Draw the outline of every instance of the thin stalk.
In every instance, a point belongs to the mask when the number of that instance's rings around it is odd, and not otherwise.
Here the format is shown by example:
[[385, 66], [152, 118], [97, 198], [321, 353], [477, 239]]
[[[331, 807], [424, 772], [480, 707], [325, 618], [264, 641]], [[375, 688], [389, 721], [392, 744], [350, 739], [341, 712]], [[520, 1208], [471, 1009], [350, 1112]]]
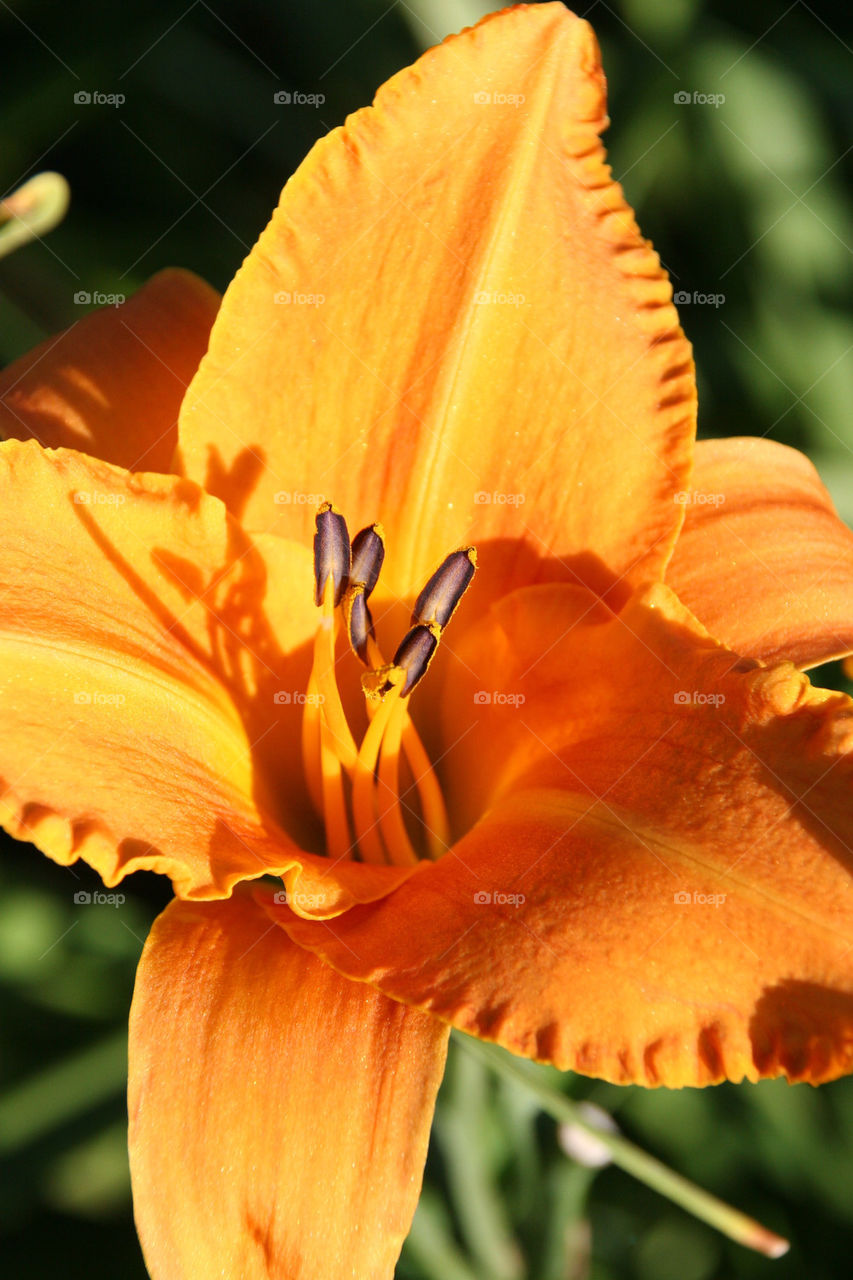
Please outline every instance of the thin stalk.
[[534, 1094], [543, 1111], [559, 1122], [573, 1124], [606, 1148], [613, 1163], [736, 1242], [772, 1258], [782, 1257], [790, 1247], [788, 1241], [772, 1232], [753, 1219], [697, 1186], [618, 1134], [609, 1133], [589, 1123], [579, 1106], [564, 1095], [533, 1077], [523, 1063], [501, 1048], [460, 1033], [453, 1033], [458, 1043], [468, 1052], [487, 1064], [500, 1075], [523, 1085]]

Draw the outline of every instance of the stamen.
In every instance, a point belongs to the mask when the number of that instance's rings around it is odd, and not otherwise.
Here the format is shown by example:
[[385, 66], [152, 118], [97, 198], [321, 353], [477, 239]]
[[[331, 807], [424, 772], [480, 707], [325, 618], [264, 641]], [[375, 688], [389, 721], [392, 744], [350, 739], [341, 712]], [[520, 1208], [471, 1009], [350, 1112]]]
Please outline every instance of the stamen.
[[405, 673], [405, 680], [402, 690], [402, 696], [408, 695], [425, 675], [437, 647], [441, 632], [441, 628], [437, 626], [417, 625], [410, 629], [396, 651], [392, 666], [402, 668]]
[[[322, 610], [315, 637], [314, 655], [302, 725], [302, 746], [308, 790], [325, 823], [327, 853], [334, 857], [359, 856], [367, 862], [412, 866], [420, 859], [407, 828], [400, 797], [400, 752], [404, 750], [419, 799], [425, 840], [430, 857], [441, 857], [450, 844], [449, 822], [441, 788], [409, 712], [408, 697], [425, 676], [445, 629], [475, 574], [476, 550], [469, 546], [448, 555], [417, 597], [410, 627], [390, 664], [385, 664], [375, 638], [373, 620], [367, 602], [378, 581], [384, 558], [384, 532], [378, 523], [361, 530], [350, 545], [345, 519], [329, 502], [317, 513], [314, 546], [315, 599]], [[361, 681], [367, 698], [368, 726], [359, 748], [347, 723], [335, 675], [336, 608], [342, 603], [351, 646], [368, 669]], [[347, 790], [351, 793], [354, 840], [348, 817]]]
[[350, 586], [344, 600], [344, 610], [351, 646], [364, 664], [368, 666], [368, 641], [375, 639], [375, 634], [372, 616], [366, 602], [364, 589], [360, 586]]
[[412, 623], [445, 628], [473, 578], [477, 564], [475, 547], [468, 547], [452, 553], [446, 557], [442, 564], [432, 575], [417, 598], [412, 615]]
[[335, 677], [335, 627], [333, 595], [334, 586], [332, 577], [326, 577], [322, 604], [323, 612], [315, 637], [313, 673], [321, 700], [322, 721], [328, 727], [331, 737], [330, 744], [341, 763], [349, 772], [354, 766], [358, 752], [356, 744], [346, 719]]
[[316, 516], [316, 530], [314, 538], [315, 602], [319, 606], [323, 605], [326, 583], [331, 581], [333, 585], [333, 603], [335, 607], [339, 604], [348, 583], [350, 568], [351, 553], [348, 532], [344, 518], [328, 501], [320, 507]]
[[369, 598], [377, 582], [385, 557], [384, 532], [382, 524], [376, 523], [361, 530], [353, 540], [352, 545], [350, 580], [351, 584], [362, 588], [365, 598]]
[[377, 523], [361, 530], [353, 540], [350, 582], [344, 602], [344, 609], [351, 646], [364, 664], [368, 665], [367, 647], [368, 639], [375, 639], [373, 620], [366, 602], [377, 583], [385, 555], [384, 531], [381, 525]]

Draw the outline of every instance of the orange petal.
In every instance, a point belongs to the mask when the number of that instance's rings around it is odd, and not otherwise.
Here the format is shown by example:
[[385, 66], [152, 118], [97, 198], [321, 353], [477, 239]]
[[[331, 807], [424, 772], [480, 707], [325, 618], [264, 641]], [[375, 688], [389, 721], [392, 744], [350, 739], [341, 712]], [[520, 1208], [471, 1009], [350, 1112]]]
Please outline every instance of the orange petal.
[[227, 1277], [243, 1280], [338, 1280], [341, 1276], [390, 1278], [417, 1203], [435, 1098], [443, 1070], [448, 1030], [436, 1020], [341, 977], [287, 940], [255, 905], [238, 894], [226, 904], [172, 904], [155, 923], [140, 963], [130, 1021], [129, 1140], [137, 1226], [152, 1280]]
[[220, 298], [205, 282], [185, 270], [166, 270], [156, 275], [122, 305], [106, 306], [85, 316], [68, 329], [44, 342], [0, 373], [0, 437], [24, 440], [34, 438], [46, 447], [72, 447], [130, 470], [169, 471], [177, 440], [177, 415], [185, 390], [203, 355]]
[[693, 484], [685, 493], [686, 521], [667, 572], [667, 581], [713, 634], [734, 650], [768, 661], [790, 659], [803, 669], [853, 652], [853, 534], [840, 520], [829, 495], [809, 460], [796, 450], [761, 438], [735, 438], [701, 442], [696, 449]]
[[[294, 939], [345, 972], [512, 1050], [615, 1081], [676, 1086], [779, 1075], [816, 1082], [853, 1070], [853, 820], [850, 803], [853, 768], [853, 705], [845, 696], [812, 689], [791, 664], [763, 670], [717, 647], [662, 586], [608, 623], [584, 614], [581, 592], [568, 590], [561, 619], [550, 587], [518, 592], [483, 621], [478, 671], [455, 684], [456, 697], [472, 701], [476, 683], [493, 694], [465, 740], [468, 775], [459, 754], [450, 764], [461, 788], [489, 770], [494, 780], [489, 809], [449, 855], [378, 904], [354, 909], [329, 928], [297, 921], [272, 903], [268, 909]], [[524, 689], [524, 704], [498, 700]]]
[[231, 521], [221, 503], [185, 480], [152, 474], [135, 476], [71, 451], [44, 452], [35, 442], [0, 444], [0, 505], [4, 554], [0, 574], [0, 815], [6, 828], [66, 866], [83, 857], [112, 886], [134, 869], [153, 869], [172, 876], [178, 894], [199, 898], [225, 896], [239, 879], [286, 872], [295, 901], [310, 914], [328, 915], [399, 882], [399, 871], [340, 864], [300, 851], [320, 847], [302, 781], [299, 741], [301, 710], [295, 696], [307, 683], [309, 641], [315, 623], [310, 552], [267, 537], [259, 551]]
[[505, 586], [543, 578], [578, 578], [599, 590], [661, 574], [682, 518], [672, 494], [685, 487], [693, 436], [694, 388], [690, 349], [678, 326], [669, 283], [610, 175], [598, 136], [606, 124], [604, 81], [592, 30], [558, 3], [508, 9], [440, 45], [382, 87], [374, 104], [320, 141], [284, 190], [278, 210], [225, 296], [206, 357], [181, 409], [181, 454], [186, 473], [225, 499], [252, 529], [273, 529], [307, 545], [313, 530], [307, 496], [331, 497], [355, 528], [381, 518], [389, 535], [384, 587], [402, 597], [414, 592], [453, 546], [512, 538], [493, 570]]

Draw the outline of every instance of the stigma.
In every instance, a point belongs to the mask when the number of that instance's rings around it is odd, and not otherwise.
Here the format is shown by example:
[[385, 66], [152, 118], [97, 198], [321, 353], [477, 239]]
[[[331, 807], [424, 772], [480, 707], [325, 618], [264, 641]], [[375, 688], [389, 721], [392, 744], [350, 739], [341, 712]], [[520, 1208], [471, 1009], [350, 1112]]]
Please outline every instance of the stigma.
[[[385, 555], [385, 537], [381, 524], [369, 525], [350, 540], [344, 516], [328, 501], [318, 509], [314, 542], [314, 599], [320, 611], [302, 726], [302, 754], [309, 791], [324, 824], [327, 854], [334, 858], [353, 858], [378, 864], [413, 865], [424, 857], [439, 858], [450, 845], [449, 822], [441, 787], [408, 709], [410, 696], [426, 675], [444, 632], [474, 576], [477, 560], [473, 546], [451, 552], [434, 572], [416, 598], [409, 627], [388, 662], [379, 647], [368, 601], [379, 579]], [[361, 683], [369, 724], [357, 743], [342, 704], [336, 676], [336, 640], [341, 624], [351, 648], [365, 668]], [[404, 793], [401, 788], [405, 766], [408, 784]]]

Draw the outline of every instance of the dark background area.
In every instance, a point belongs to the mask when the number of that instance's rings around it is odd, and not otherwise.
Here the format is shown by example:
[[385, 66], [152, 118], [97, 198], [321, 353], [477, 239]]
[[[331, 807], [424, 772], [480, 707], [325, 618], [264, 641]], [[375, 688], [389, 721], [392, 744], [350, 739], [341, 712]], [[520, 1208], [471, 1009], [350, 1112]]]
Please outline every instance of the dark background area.
[[[42, 168], [57, 168], [72, 184], [72, 208], [56, 232], [0, 263], [0, 364], [81, 316], [77, 292], [129, 293], [161, 266], [185, 265], [223, 290], [267, 220], [283, 183], [317, 138], [371, 99], [377, 86], [427, 46], [495, 6], [462, 0], [206, 3], [53, 4], [0, 2], [0, 195]], [[853, 520], [853, 24], [844, 7], [688, 0], [583, 6], [601, 41], [613, 124], [606, 137], [614, 170], [686, 302], [679, 310], [698, 359], [702, 435], [763, 434], [804, 449], [815, 461], [848, 522]], [[826, 1278], [848, 1276], [853, 1218], [853, 1081], [841, 1081], [816, 1091], [779, 1082], [677, 1093], [615, 1088], [577, 1077], [559, 1077], [560, 1088], [613, 1110], [627, 1133], [673, 1166], [793, 1239], [791, 1255], [773, 1264], [726, 1242], [617, 1170], [591, 1175], [560, 1154], [553, 1127], [519, 1091], [485, 1077], [478, 1064], [456, 1053], [442, 1089], [421, 1207], [398, 1274], [411, 1280], [566, 1280], [570, 1277], [683, 1280], [757, 1276]], [[74, 904], [74, 893], [100, 887], [88, 868], [59, 869], [27, 846], [5, 842], [0, 855], [0, 1247], [9, 1277], [143, 1277], [144, 1271], [132, 1226], [125, 1147], [125, 1029], [136, 961], [152, 918], [168, 899], [168, 888], [148, 874], [125, 883], [121, 907]], [[320, 105], [276, 104], [275, 92], [324, 96]], [[121, 105], [74, 101], [79, 93], [125, 96]]]

